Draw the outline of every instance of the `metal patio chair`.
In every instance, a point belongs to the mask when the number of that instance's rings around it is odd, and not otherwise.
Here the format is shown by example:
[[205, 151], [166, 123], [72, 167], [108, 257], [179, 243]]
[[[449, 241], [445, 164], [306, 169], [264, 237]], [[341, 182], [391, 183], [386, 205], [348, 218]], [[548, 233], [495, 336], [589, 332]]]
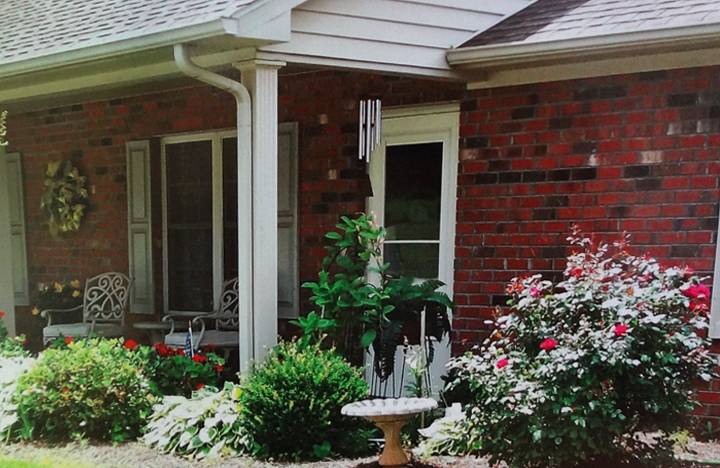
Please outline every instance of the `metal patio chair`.
[[[123, 336], [124, 321], [129, 302], [129, 296], [132, 280], [122, 273], [114, 272], [107, 272], [88, 279], [85, 284], [83, 303], [76, 307], [68, 309], [48, 309], [41, 311], [41, 317], [48, 319], [47, 326], [43, 328], [43, 343], [46, 345], [60, 336], [77, 338], [94, 336], [109, 337], [118, 337]], [[74, 323], [53, 323], [53, 318], [82, 310], [82, 322]]]
[[[169, 321], [171, 325], [170, 331], [165, 337], [164, 343], [168, 346], [179, 348], [185, 347], [187, 331], [176, 331], [176, 321], [183, 320], [191, 320], [193, 328], [193, 348], [196, 350], [202, 347], [210, 347], [223, 349], [226, 359], [231, 348], [239, 347], [239, 330], [238, 301], [239, 297], [238, 278], [224, 282], [220, 302], [220, 309], [214, 312], [196, 315], [191, 318], [184, 314], [169, 314], [163, 317], [163, 321]], [[214, 327], [208, 328], [208, 321], [214, 321]]]

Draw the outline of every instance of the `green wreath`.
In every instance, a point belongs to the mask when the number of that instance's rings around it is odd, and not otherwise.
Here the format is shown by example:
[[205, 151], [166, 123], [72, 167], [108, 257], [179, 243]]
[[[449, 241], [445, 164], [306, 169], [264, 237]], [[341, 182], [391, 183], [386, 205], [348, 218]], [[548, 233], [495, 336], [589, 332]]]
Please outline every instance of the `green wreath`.
[[47, 217], [50, 234], [54, 237], [62, 234], [79, 230], [81, 222], [88, 204], [88, 192], [86, 188], [86, 177], [82, 176], [70, 161], [48, 163], [45, 176], [44, 191], [41, 201], [41, 208]]

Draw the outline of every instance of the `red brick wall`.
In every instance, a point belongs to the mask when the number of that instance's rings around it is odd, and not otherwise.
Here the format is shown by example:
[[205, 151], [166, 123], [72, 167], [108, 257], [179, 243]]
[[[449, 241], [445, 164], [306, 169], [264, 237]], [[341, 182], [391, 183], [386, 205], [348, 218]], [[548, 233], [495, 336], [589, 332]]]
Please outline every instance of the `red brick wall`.
[[[455, 287], [457, 350], [483, 336], [483, 323], [495, 306], [504, 304], [506, 281], [521, 272], [542, 272], [552, 276], [564, 268], [565, 242], [571, 224], [576, 223], [586, 232], [611, 239], [623, 231], [630, 233], [637, 253], [647, 252], [670, 264], [688, 264], [703, 274], [712, 274], [718, 223], [718, 176], [720, 169], [720, 68], [712, 67], [503, 88], [469, 93], [462, 103], [462, 116]], [[699, 396], [704, 403], [720, 403], [720, 382], [716, 382]], [[720, 416], [720, 405], [706, 405], [700, 412]]]

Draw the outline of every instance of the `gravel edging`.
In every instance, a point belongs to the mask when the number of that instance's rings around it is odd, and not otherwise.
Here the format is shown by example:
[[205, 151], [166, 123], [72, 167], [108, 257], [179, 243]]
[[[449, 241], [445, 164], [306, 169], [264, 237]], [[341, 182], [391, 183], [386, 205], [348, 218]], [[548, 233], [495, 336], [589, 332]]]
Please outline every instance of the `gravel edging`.
[[[7, 457], [23, 460], [32, 461], [47, 459], [59, 459], [100, 468], [150, 467], [157, 468], [189, 468], [193, 467], [224, 468], [236, 467], [259, 468], [281, 467], [286, 468], [351, 468], [376, 466], [377, 456], [359, 459], [306, 463], [281, 463], [263, 462], [244, 457], [238, 457], [198, 461], [190, 460], [173, 455], [163, 454], [138, 442], [134, 442], [118, 445], [75, 442], [65, 445], [47, 445], [28, 443], [14, 443], [0, 446], [0, 454]], [[430, 466], [464, 468], [490, 468], [484, 460], [471, 457], [434, 457], [424, 462]]]

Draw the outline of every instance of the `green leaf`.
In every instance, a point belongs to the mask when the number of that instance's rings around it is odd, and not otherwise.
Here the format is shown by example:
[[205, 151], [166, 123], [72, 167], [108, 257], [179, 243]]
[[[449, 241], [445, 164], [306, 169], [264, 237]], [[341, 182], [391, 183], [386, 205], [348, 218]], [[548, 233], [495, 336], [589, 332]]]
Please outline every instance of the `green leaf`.
[[375, 339], [377, 335], [377, 331], [373, 329], [371, 329], [366, 331], [363, 335], [361, 339], [361, 345], [363, 348], [367, 348], [372, 344]]

